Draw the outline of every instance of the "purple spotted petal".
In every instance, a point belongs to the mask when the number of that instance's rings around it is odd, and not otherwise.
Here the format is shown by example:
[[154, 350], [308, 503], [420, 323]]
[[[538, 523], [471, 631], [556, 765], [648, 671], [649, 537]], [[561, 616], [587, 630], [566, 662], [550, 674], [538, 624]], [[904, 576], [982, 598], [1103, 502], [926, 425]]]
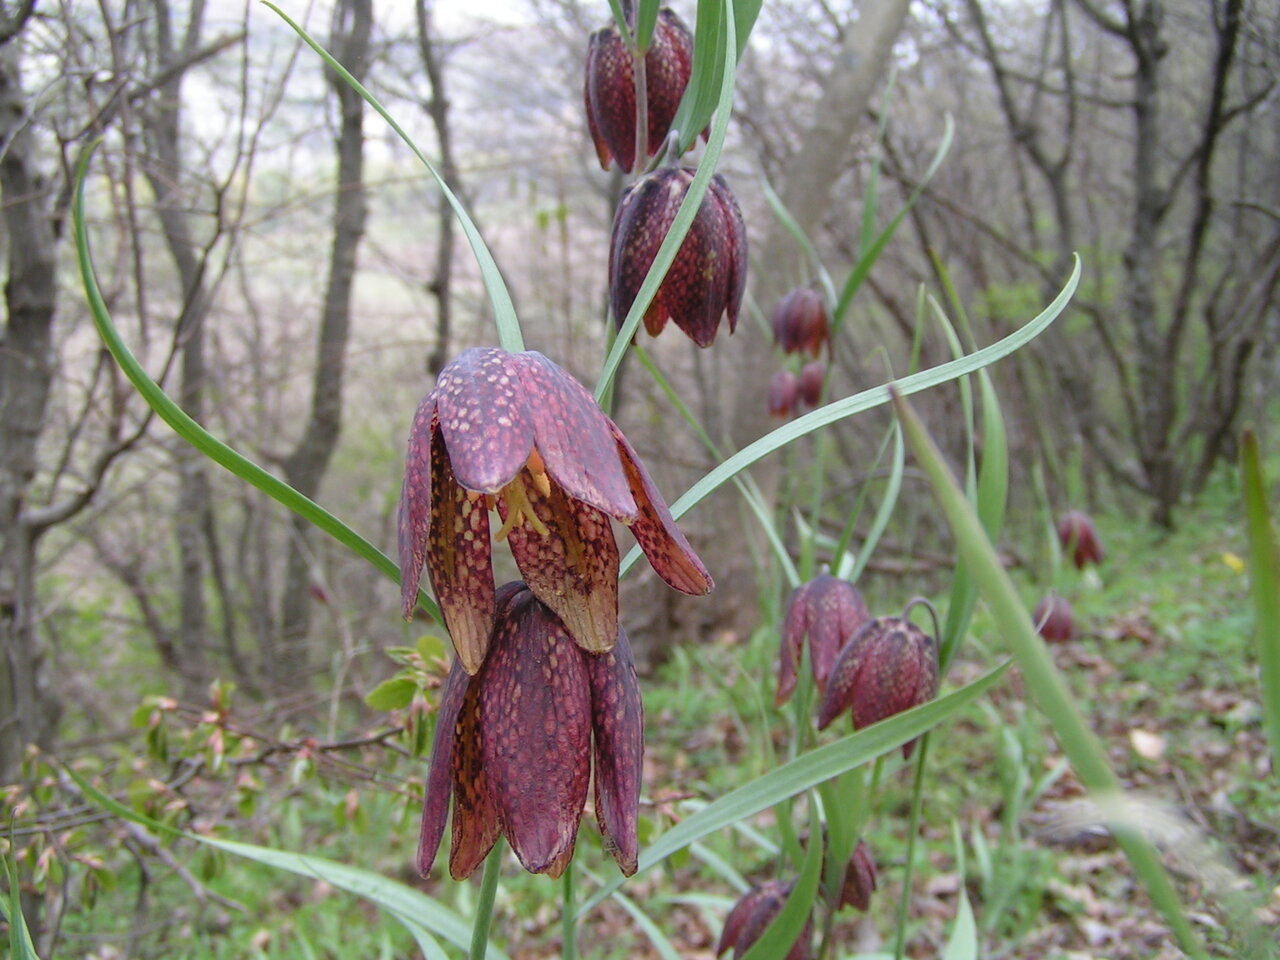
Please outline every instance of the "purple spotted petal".
[[834, 662], [840, 650], [871, 617], [860, 593], [852, 583], [823, 573], [811, 581], [811, 590], [807, 597], [809, 612], [807, 620], [813, 673], [819, 690], [824, 690]]
[[402, 610], [405, 619], [410, 619], [416, 606], [418, 589], [426, 556], [431, 504], [431, 442], [436, 414], [436, 395], [434, 391], [426, 396], [417, 409], [411, 428], [398, 513], [398, 551], [401, 576]]
[[454, 803], [450, 860], [450, 874], [456, 880], [468, 878], [484, 860], [493, 846], [500, 831], [500, 822], [483, 762], [480, 738], [479, 696], [481, 683], [473, 682], [468, 684], [456, 728], [453, 750]]
[[482, 498], [474, 498], [457, 483], [437, 437], [431, 465], [432, 484], [431, 519], [426, 561], [434, 593], [459, 658], [468, 673], [475, 674], [483, 662], [494, 620], [494, 587], [491, 567], [488, 512]]
[[[584, 650], [598, 654], [612, 649], [617, 639], [619, 556], [610, 520], [596, 508], [568, 497], [555, 483], [549, 484], [549, 493], [543, 494], [527, 471], [523, 476], [526, 493], [535, 513], [549, 532], [543, 536], [525, 520], [511, 530], [508, 539], [513, 557], [529, 589], [561, 619], [570, 634]], [[509, 506], [504, 499], [498, 506], [505, 521]]]
[[436, 390], [439, 421], [455, 476], [462, 486], [471, 491], [496, 493], [518, 473], [528, 459], [535, 438], [527, 403], [511, 354], [496, 348], [472, 348], [446, 366], [439, 376]]
[[842, 713], [853, 705], [856, 681], [869, 647], [869, 639], [878, 634], [882, 623], [881, 619], [873, 619], [863, 626], [846, 644], [835, 661], [819, 706], [817, 723], [820, 730], [824, 729]]
[[594, 757], [595, 811], [606, 851], [617, 861], [624, 876], [636, 873], [638, 853], [638, 815], [644, 747], [644, 728], [643, 705], [629, 642], [625, 630], [619, 625], [617, 645], [608, 653], [585, 656], [591, 692]]
[[727, 315], [730, 335], [735, 331], [739, 312], [746, 287], [749, 254], [746, 225], [738, 203], [727, 183], [721, 175], [715, 174], [709, 185], [708, 194], [719, 207], [722, 223], [723, 238], [720, 246], [722, 258], [727, 256], [726, 297], [724, 308]]
[[515, 355], [513, 365], [519, 372], [525, 402], [531, 414], [536, 448], [549, 474], [572, 498], [583, 501], [620, 521], [629, 522], [636, 516], [637, 509], [612, 437], [610, 422], [593, 398], [576, 380], [542, 354], [533, 351]]
[[425, 794], [418, 853], [418, 870], [423, 877], [428, 875], [434, 863], [446, 823], [450, 798], [452, 794], [454, 741], [458, 733], [458, 717], [465, 701], [470, 677], [455, 658], [442, 692], [438, 706]]
[[795, 588], [790, 597], [781, 633], [778, 672], [778, 685], [775, 697], [775, 707], [779, 707], [790, 698], [797, 684], [797, 671], [802, 658], [804, 638], [809, 629], [809, 610], [808, 595], [813, 585], [810, 581]]
[[775, 892], [773, 885], [780, 885], [778, 881], [769, 881], [764, 884], [754, 887], [738, 900], [726, 918], [716, 950], [717, 956], [738, 944], [748, 917], [752, 916]]
[[676, 524], [665, 502], [635, 451], [619, 429], [613, 425], [613, 431], [640, 515], [631, 525], [631, 530], [653, 568], [663, 580], [675, 589], [690, 595], [706, 595], [715, 587], [712, 578]]
[[863, 912], [868, 910], [871, 898], [878, 885], [876, 868], [865, 840], [859, 840], [855, 847], [845, 873], [839, 903], [840, 908], [847, 905]]
[[559, 876], [571, 857], [588, 787], [591, 714], [590, 690], [584, 657], [556, 617], [530, 595], [514, 599], [497, 629], [481, 681], [479, 703], [484, 769], [506, 835], [522, 864], [531, 872]]
[[[734, 960], [742, 957], [759, 939], [781, 911], [794, 884], [777, 880], [770, 880], [753, 889], [738, 903], [727, 920], [717, 953], [722, 952], [732, 946], [734, 950]], [[810, 916], [796, 941], [786, 956], [786, 960], [806, 960], [810, 955], [812, 936], [812, 917]]]

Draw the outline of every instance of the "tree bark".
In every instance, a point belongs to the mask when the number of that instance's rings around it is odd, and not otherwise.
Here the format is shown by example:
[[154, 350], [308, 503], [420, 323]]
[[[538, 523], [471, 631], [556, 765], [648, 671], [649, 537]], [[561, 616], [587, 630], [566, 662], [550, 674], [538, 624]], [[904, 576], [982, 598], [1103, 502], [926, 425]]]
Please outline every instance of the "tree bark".
[[[364, 100], [336, 75], [330, 81], [341, 112], [337, 150], [338, 168], [333, 240], [321, 321], [309, 419], [299, 443], [283, 462], [286, 480], [306, 496], [314, 498], [336, 446], [341, 428], [343, 380], [358, 248], [364, 233], [367, 212], [363, 184], [363, 134]], [[310, 623], [311, 535], [309, 522], [293, 516], [282, 602], [280, 644], [265, 666], [267, 675], [277, 682], [287, 681], [305, 668], [307, 657], [305, 642]], [[372, 12], [372, 0], [341, 0], [335, 9], [331, 45], [334, 55], [361, 82], [368, 71]]]

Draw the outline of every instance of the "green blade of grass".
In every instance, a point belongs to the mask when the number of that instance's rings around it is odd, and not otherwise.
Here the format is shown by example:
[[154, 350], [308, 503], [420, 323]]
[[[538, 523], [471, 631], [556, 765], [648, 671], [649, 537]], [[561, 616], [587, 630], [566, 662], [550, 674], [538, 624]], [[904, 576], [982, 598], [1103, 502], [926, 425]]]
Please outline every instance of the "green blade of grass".
[[[192, 833], [153, 819], [111, 797], [71, 767], [63, 766], [64, 770], [90, 802], [120, 818], [137, 823], [158, 834], [190, 840], [236, 856], [301, 876], [322, 880], [379, 906], [394, 916], [417, 936], [439, 937], [448, 943], [466, 950], [471, 944], [471, 927], [464, 919], [437, 901], [413, 888], [371, 871], [324, 858]], [[502, 951], [490, 947], [490, 960], [508, 960]]]
[[[816, 786], [823, 781], [861, 765], [914, 739], [966, 707], [992, 687], [1003, 676], [1007, 665], [1001, 665], [973, 682], [945, 696], [867, 727], [830, 744], [815, 749], [771, 771], [709, 804], [668, 831], [642, 852], [639, 858], [637, 875], [650, 869], [675, 853], [709, 834], [728, 827]], [[611, 881], [579, 908], [579, 917], [583, 916], [620, 887], [623, 881], [619, 878]]]
[[505, 350], [516, 353], [525, 349], [518, 318], [508, 290], [494, 258], [464, 206], [445, 180], [410, 137], [377, 99], [357, 80], [320, 44], [270, 0], [263, 0], [264, 4], [285, 22], [350, 87], [375, 110], [408, 147], [432, 176], [457, 217], [478, 264], [487, 295], [492, 305], [500, 343]]
[[[889, 385], [881, 385], [832, 402], [772, 431], [731, 456], [696, 483], [671, 506], [673, 516], [678, 519], [738, 473], [791, 442], [830, 424], [889, 402]], [[1044, 331], [1068, 304], [1078, 284], [1080, 276], [1080, 260], [1076, 256], [1072, 273], [1060, 293], [1036, 318], [1005, 338], [966, 356], [911, 375], [896, 382], [893, 387], [903, 396], [917, 393], [980, 369], [1016, 351]], [[635, 546], [622, 562], [620, 573], [624, 573], [639, 560], [642, 551]]]
[[1256, 619], [1255, 635], [1258, 646], [1259, 669], [1267, 732], [1273, 755], [1273, 770], [1280, 770], [1280, 556], [1274, 535], [1268, 497], [1257, 437], [1252, 429], [1245, 429], [1240, 447], [1241, 479], [1246, 523], [1250, 541], [1249, 566]]
[[[268, 495], [291, 511], [301, 516], [372, 565], [398, 585], [400, 579], [399, 567], [390, 558], [322, 507], [212, 435], [177, 405], [150, 376], [125, 344], [111, 318], [100, 291], [90, 254], [84, 207], [84, 188], [92, 152], [85, 150], [79, 164], [72, 211], [76, 250], [83, 287], [95, 327], [113, 358], [144, 400], [179, 436], [212, 461]], [[419, 591], [418, 605], [439, 623], [443, 621], [435, 603], [425, 592]]]
[[11, 824], [9, 845], [4, 861], [9, 890], [7, 899], [0, 896], [0, 912], [8, 926], [9, 956], [14, 960], [39, 960], [22, 908], [21, 897], [21, 886], [17, 866]]
[[[945, 459], [904, 397], [895, 393], [894, 404], [913, 453], [927, 476], [952, 531], [959, 550], [989, 608], [1001, 636], [1010, 647], [1031, 699], [1052, 722], [1054, 736], [1084, 785], [1096, 795], [1108, 796], [1122, 792], [1102, 747], [1084, 719], [1001, 563], [973, 508], [946, 465]], [[1125, 825], [1111, 823], [1111, 828], [1137, 875], [1183, 949], [1194, 958], [1207, 957], [1183, 910], [1176, 891], [1152, 843]]]

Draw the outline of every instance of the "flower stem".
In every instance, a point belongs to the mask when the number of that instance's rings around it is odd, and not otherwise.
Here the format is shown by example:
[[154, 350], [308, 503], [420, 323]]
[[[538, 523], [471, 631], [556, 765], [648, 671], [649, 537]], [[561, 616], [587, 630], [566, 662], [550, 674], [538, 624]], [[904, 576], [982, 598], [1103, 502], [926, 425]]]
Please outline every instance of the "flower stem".
[[[894, 953], [895, 960], [902, 960], [904, 953], [907, 923], [910, 905], [915, 850], [922, 812], [924, 772], [930, 737], [926, 732], [918, 741], [916, 752], [916, 761], [912, 797], [912, 804], [908, 832], [908, 840], [902, 893], [899, 905]], [[877, 775], [880, 770], [880, 763], [878, 759], [876, 769]]]
[[648, 154], [648, 106], [647, 99], [646, 54], [634, 50], [633, 54], [636, 112], [635, 157], [632, 172], [642, 171], [646, 165]]
[[499, 837], [486, 860], [481, 885], [473, 929], [469, 956], [471, 960], [484, 960], [487, 953], [487, 947], [496, 892], [505, 845], [503, 839]]
[[562, 960], [576, 960], [576, 931], [574, 903], [573, 868], [573, 863], [571, 859], [565, 869], [562, 879], [563, 886], [562, 899]]

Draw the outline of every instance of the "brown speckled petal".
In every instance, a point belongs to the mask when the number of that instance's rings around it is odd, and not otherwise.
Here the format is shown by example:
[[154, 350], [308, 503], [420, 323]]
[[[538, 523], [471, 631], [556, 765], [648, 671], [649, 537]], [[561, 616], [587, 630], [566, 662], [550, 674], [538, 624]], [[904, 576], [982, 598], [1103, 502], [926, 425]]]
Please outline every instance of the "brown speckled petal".
[[592, 34], [589, 39], [584, 82], [584, 105], [590, 134], [602, 170], [608, 170], [612, 155], [596, 119], [596, 113], [592, 97], [593, 86], [597, 84], [601, 69], [601, 46], [607, 43], [608, 27]]
[[581, 384], [542, 354], [530, 351], [516, 356], [515, 361], [532, 421], [536, 448], [550, 476], [572, 498], [583, 501], [620, 521], [629, 522], [636, 516], [637, 508], [620, 461], [607, 418], [594, 399]]
[[533, 427], [512, 354], [496, 348], [472, 348], [446, 366], [439, 376], [436, 390], [438, 418], [455, 476], [464, 489], [495, 494], [518, 473], [528, 459], [533, 445]]
[[[530, 590], [561, 619], [570, 634], [584, 650], [597, 654], [612, 649], [617, 639], [619, 553], [609, 519], [593, 506], [571, 499], [553, 482], [547, 495], [542, 493], [526, 471], [523, 480], [530, 504], [549, 533], [540, 535], [525, 519], [510, 531], [508, 540], [514, 559]], [[505, 521], [508, 507], [504, 500], [498, 506]]]
[[631, 172], [635, 159], [635, 86], [631, 54], [616, 27], [611, 25], [592, 34], [589, 43], [585, 96], [590, 123], [599, 138], [596, 142], [598, 155], [603, 169], [607, 169], [610, 154], [623, 172]]
[[869, 641], [880, 632], [882, 620], [872, 619], [856, 632], [840, 652], [833, 666], [819, 706], [817, 722], [820, 730], [824, 729], [842, 713], [853, 705], [857, 680], [870, 645]]
[[746, 225], [738, 203], [727, 183], [721, 175], [715, 174], [712, 179], [708, 191], [720, 208], [726, 235], [722, 247], [726, 249], [729, 262], [729, 274], [726, 281], [726, 288], [728, 297], [725, 309], [731, 334], [735, 331], [739, 312], [745, 291], [749, 256]]
[[426, 556], [431, 504], [431, 442], [436, 414], [436, 395], [434, 390], [426, 396], [417, 409], [411, 428], [398, 511], [398, 552], [401, 576], [402, 612], [405, 619], [410, 619], [417, 604], [418, 589]]
[[790, 698], [797, 684], [797, 671], [802, 658], [804, 636], [809, 629], [808, 610], [808, 596], [812, 582], [796, 587], [790, 597], [781, 633], [778, 670], [778, 685], [775, 697], [775, 707], [779, 707]]
[[860, 593], [852, 583], [823, 573], [811, 581], [811, 590], [807, 597], [809, 607], [808, 626], [813, 674], [819, 690], [825, 689], [829, 675], [840, 650], [871, 617]]
[[[688, 171], [666, 168], [669, 172], [660, 171], [639, 180], [624, 194], [615, 213], [611, 242], [609, 267], [611, 307], [616, 325], [621, 328], [676, 213], [693, 176]], [[646, 314], [646, 327], [652, 335], [665, 323], [667, 312], [662, 303], [667, 283], [665, 279]]]
[[717, 956], [736, 946], [748, 917], [752, 915], [774, 893], [769, 884], [777, 884], [777, 881], [769, 881], [748, 891], [734, 906], [726, 918], [716, 950]]
[[480, 686], [479, 707], [484, 768], [505, 833], [517, 856], [528, 871], [559, 876], [571, 857], [588, 787], [591, 713], [590, 689], [584, 657], [556, 617], [531, 596], [523, 595], [512, 602], [497, 629]]
[[465, 700], [470, 678], [459, 662], [455, 659], [441, 693], [438, 707], [425, 792], [418, 853], [418, 870], [423, 877], [428, 875], [434, 863], [446, 823], [453, 782], [453, 751], [459, 715]]
[[474, 499], [457, 483], [437, 437], [432, 464], [432, 493], [430, 533], [427, 550], [427, 566], [436, 599], [458, 656], [468, 673], [475, 674], [483, 662], [494, 620], [494, 587], [491, 567], [488, 512], [482, 499]]
[[624, 876], [636, 873], [638, 853], [638, 817], [644, 745], [643, 704], [629, 641], [624, 629], [619, 625], [617, 644], [610, 653], [585, 656], [591, 691], [594, 746], [594, 780], [595, 810], [605, 849], [618, 863]]
[[676, 524], [664, 499], [644, 467], [638, 455], [619, 429], [611, 424], [633, 494], [639, 510], [639, 516], [631, 526], [632, 532], [656, 573], [674, 589], [695, 596], [709, 594], [714, 587], [714, 582], [705, 567]]
[[488, 855], [500, 832], [500, 823], [483, 763], [480, 736], [479, 698], [481, 682], [470, 682], [467, 688], [457, 724], [453, 746], [454, 802], [450, 859], [450, 874], [456, 881], [469, 877]]

